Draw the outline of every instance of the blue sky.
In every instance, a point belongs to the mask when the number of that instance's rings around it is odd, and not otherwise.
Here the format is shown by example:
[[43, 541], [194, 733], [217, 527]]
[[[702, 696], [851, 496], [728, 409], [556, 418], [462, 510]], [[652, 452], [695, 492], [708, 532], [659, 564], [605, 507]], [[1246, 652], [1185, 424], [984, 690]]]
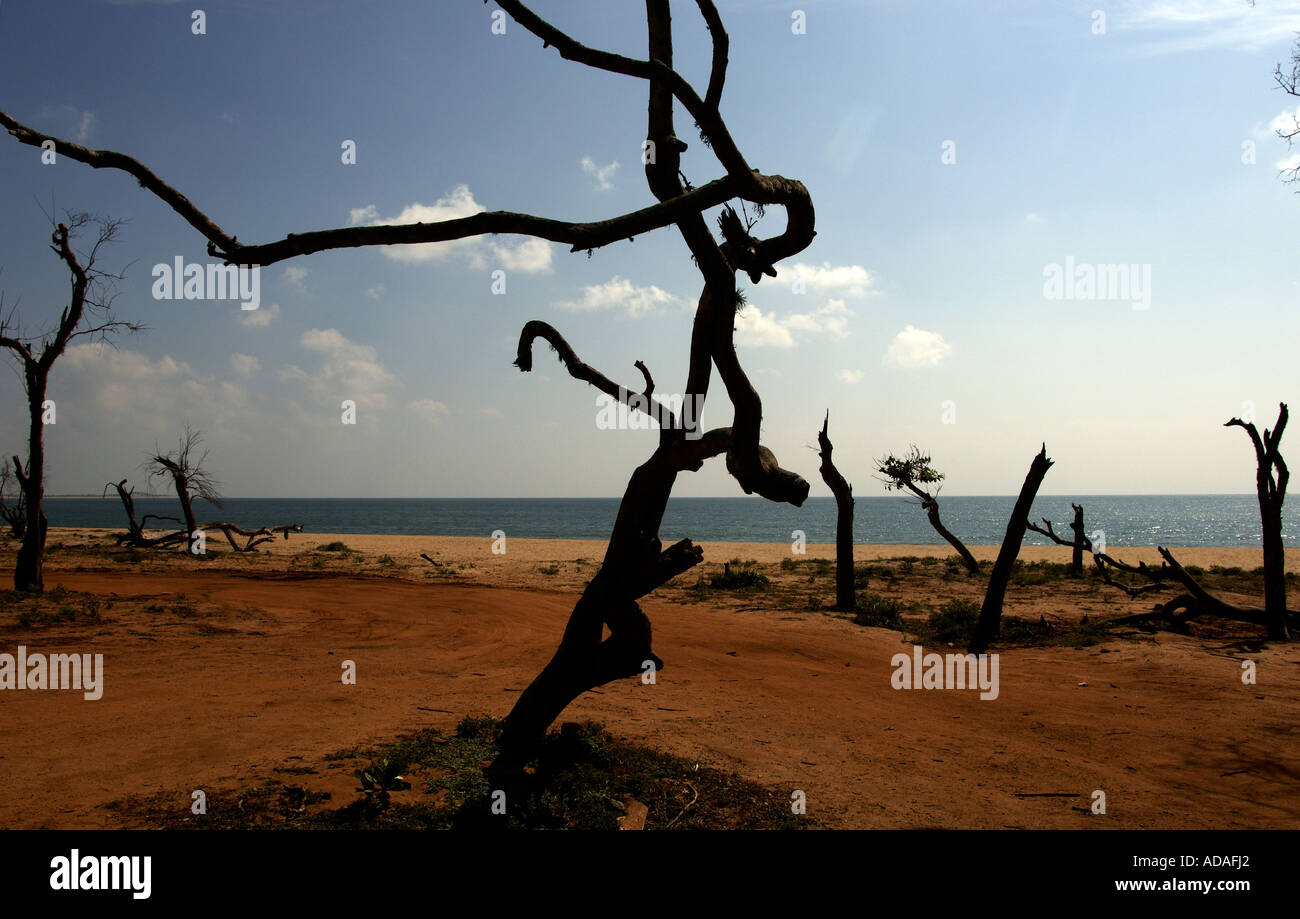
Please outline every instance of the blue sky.
[[[1015, 494], [1040, 441], [1055, 460], [1044, 494], [1250, 492], [1254, 458], [1243, 433], [1220, 426], [1253, 402], [1263, 425], [1297, 392], [1294, 233], [1300, 202], [1277, 168], [1292, 152], [1272, 134], [1275, 119], [1298, 108], [1271, 80], [1300, 27], [1300, 2], [1205, 0], [1107, 4], [1100, 34], [1097, 2], [731, 2], [718, 3], [732, 41], [722, 112], [751, 165], [806, 182], [817, 209], [818, 238], [774, 279], [750, 286], [736, 335], [740, 356], [765, 401], [764, 442], [824, 495], [812, 443], [828, 408], [837, 461], [859, 495], [882, 494], [871, 459], [914, 442], [932, 453], [951, 494]], [[249, 496], [615, 496], [655, 445], [652, 431], [598, 429], [595, 391], [569, 378], [544, 348], [531, 375], [511, 367], [519, 328], [532, 317], [554, 323], [588, 363], [631, 385], [644, 359], [663, 394], [680, 391], [698, 275], [675, 229], [585, 254], [509, 236], [430, 247], [325, 252], [264, 268], [258, 311], [231, 301], [154, 300], [153, 265], [208, 261], [202, 237], [128, 176], [63, 159], [43, 166], [38, 150], [0, 137], [0, 287], [31, 329], [50, 324], [68, 297], [67, 275], [48, 248], [50, 205], [128, 219], [104, 266], [128, 267], [116, 311], [151, 328], [111, 347], [77, 345], [54, 369], [57, 424], [48, 428], [50, 493], [97, 492], [107, 480], [139, 479], [146, 450], [173, 442], [187, 421], [208, 434], [211, 467], [227, 494]], [[647, 95], [641, 82], [568, 63], [512, 22], [493, 35], [493, 5], [479, 2], [205, 2], [206, 35], [191, 33], [194, 2], [0, 2], [0, 107], [32, 128], [138, 157], [243, 242], [269, 242], [286, 234], [376, 220], [436, 219], [495, 208], [583, 221], [651, 204], [640, 163]], [[643, 3], [548, 0], [533, 8], [587, 44], [644, 57]], [[1043, 272], [1067, 265], [1124, 265], [1150, 272], [1149, 300], [1047, 298]], [[709, 39], [693, 3], [674, 3], [677, 68], [699, 87], [707, 81]], [[22, 451], [25, 426], [20, 378], [0, 373], [0, 448]], [[722, 174], [678, 108], [686, 176], [698, 185]], [[739, 495], [719, 460], [679, 480], [676, 495]], [[715, 387], [705, 424], [729, 424], [730, 412]], [[357, 425], [340, 424], [341, 400], [357, 402]], [[773, 208], [757, 232], [778, 233], [784, 216]], [[342, 141], [356, 141], [356, 164], [342, 164]], [[505, 270], [506, 293], [491, 293], [496, 269]]]

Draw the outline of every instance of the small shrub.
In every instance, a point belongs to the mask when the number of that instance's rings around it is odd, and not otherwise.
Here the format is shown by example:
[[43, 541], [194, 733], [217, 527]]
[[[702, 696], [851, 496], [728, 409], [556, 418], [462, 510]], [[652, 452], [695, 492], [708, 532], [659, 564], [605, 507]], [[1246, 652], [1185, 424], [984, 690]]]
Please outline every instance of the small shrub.
[[711, 578], [709, 586], [714, 589], [721, 589], [740, 590], [766, 588], [769, 583], [769, 578], [754, 567], [755, 562], [744, 562], [734, 561], [724, 565], [724, 572]]
[[961, 643], [967, 641], [973, 634], [980, 610], [979, 604], [966, 600], [951, 600], [929, 616], [928, 624], [935, 638], [944, 642]]
[[868, 593], [858, 598], [854, 620], [857, 625], [898, 630], [902, 628], [901, 610], [902, 606], [898, 600], [887, 598], [875, 593]]
[[334, 541], [316, 548], [317, 552], [328, 552], [351, 553], [355, 551], [341, 541]]

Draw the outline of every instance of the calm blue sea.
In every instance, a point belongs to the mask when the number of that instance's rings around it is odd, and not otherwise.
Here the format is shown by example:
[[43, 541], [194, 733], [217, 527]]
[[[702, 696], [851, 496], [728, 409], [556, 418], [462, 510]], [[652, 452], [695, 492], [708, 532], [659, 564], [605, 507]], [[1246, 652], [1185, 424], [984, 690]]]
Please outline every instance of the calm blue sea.
[[[228, 499], [220, 512], [201, 502], [195, 507], [200, 519], [225, 519], [245, 527], [299, 523], [309, 532], [483, 536], [502, 529], [509, 537], [607, 539], [619, 505], [616, 498], [524, 499]], [[1254, 495], [1167, 495], [1163, 496], [1089, 496], [1076, 500], [1084, 506], [1087, 532], [1104, 531], [1107, 545], [1261, 546], [1258, 506]], [[755, 498], [672, 498], [660, 534], [665, 543], [686, 537], [698, 541], [789, 542], [793, 530], [804, 530], [810, 543], [834, 542], [835, 506], [831, 497], [811, 498], [800, 509]], [[917, 503], [900, 497], [865, 497], [856, 499], [855, 542], [883, 544], [942, 544]], [[942, 497], [941, 512], [945, 525], [968, 544], [1000, 544], [1015, 496], [971, 497]], [[106, 498], [47, 498], [46, 505], [50, 526], [124, 527], [124, 512], [116, 495]], [[1067, 539], [1072, 515], [1069, 497], [1042, 496], [1035, 502], [1033, 520], [1046, 515]], [[136, 498], [137, 514], [180, 514], [176, 500], [165, 498]], [[1300, 512], [1294, 505], [1283, 514], [1288, 545], [1300, 531]], [[1048, 540], [1028, 532], [1026, 543], [1043, 544]]]

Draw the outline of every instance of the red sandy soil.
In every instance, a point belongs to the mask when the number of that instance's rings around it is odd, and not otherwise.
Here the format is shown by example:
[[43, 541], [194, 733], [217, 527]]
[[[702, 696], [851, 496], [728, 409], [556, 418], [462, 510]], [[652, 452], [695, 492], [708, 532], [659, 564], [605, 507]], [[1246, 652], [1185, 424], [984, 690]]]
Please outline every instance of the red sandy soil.
[[[1252, 655], [1222, 640], [1160, 634], [1153, 639], [1115, 640], [1085, 649], [1051, 646], [1001, 651], [999, 699], [982, 702], [975, 691], [892, 690], [890, 657], [909, 648], [898, 634], [816, 614], [729, 610], [650, 599], [643, 604], [655, 625], [655, 650], [667, 663], [654, 686], [627, 679], [581, 697], [562, 718], [602, 720], [613, 733], [727, 769], [773, 787], [805, 790], [810, 813], [830, 827], [1295, 828], [1300, 822], [1300, 646], [1276, 644]], [[503, 715], [554, 649], [575, 598], [574, 593], [358, 577], [250, 577], [227, 572], [157, 573], [59, 571], [56, 579], [71, 590], [138, 599], [109, 606], [101, 622], [4, 635], [2, 650], [103, 652], [105, 695], [92, 703], [76, 692], [5, 691], [0, 697], [0, 827], [80, 828], [122, 825], [106, 803], [131, 795], [175, 794], [178, 808], [189, 808], [190, 791], [252, 784], [279, 767], [428, 727], [451, 729], [464, 714]], [[144, 608], [180, 593], [219, 615], [199, 622], [169, 619]], [[1258, 685], [1241, 684], [1241, 659], [1258, 661]], [[343, 660], [356, 661], [358, 685], [340, 683]], [[1106, 793], [1106, 815], [1088, 813], [1095, 788]]]

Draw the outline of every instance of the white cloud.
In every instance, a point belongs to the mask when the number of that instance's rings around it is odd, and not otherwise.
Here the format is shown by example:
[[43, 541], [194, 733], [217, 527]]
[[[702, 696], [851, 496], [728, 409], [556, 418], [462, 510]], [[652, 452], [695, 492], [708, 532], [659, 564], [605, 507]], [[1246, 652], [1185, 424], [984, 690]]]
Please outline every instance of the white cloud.
[[382, 408], [387, 404], [386, 389], [397, 381], [379, 362], [376, 350], [372, 347], [352, 342], [336, 329], [311, 329], [301, 334], [300, 345], [306, 350], [322, 356], [323, 360], [315, 372], [309, 372], [291, 364], [280, 371], [281, 380], [303, 383], [315, 397], [324, 400], [352, 399], [360, 402], [364, 399], [370, 406]]
[[1108, 22], [1108, 32], [1122, 30], [1149, 33], [1153, 40], [1144, 47], [1153, 52], [1193, 51], [1214, 48], [1229, 48], [1245, 51], [1253, 51], [1292, 40], [1297, 29], [1297, 16], [1300, 12], [1300, 0], [1273, 0], [1252, 6], [1244, 0], [1125, 0], [1115, 12], [1112, 25]]
[[750, 347], [766, 347], [789, 348], [794, 347], [794, 340], [788, 329], [772, 315], [766, 315], [756, 306], [749, 305], [736, 314], [735, 334], [734, 338], [737, 344]]
[[365, 291], [365, 295], [372, 300], [378, 300], [385, 291], [385, 287], [382, 283], [370, 288]]
[[449, 412], [447, 406], [442, 402], [427, 398], [411, 401], [409, 408], [422, 418], [430, 423], [435, 423]]
[[42, 112], [42, 117], [54, 121], [61, 133], [68, 135], [78, 144], [85, 144], [93, 131], [95, 123], [95, 114], [89, 110], [83, 110], [70, 104], [66, 104], [55, 108], [45, 108]]
[[1292, 171], [1300, 168], [1300, 152], [1292, 154], [1286, 158], [1275, 162], [1275, 168], [1281, 171]]
[[259, 328], [268, 326], [279, 316], [279, 303], [274, 303], [268, 308], [261, 308], [250, 311], [241, 311], [240, 318], [241, 325], [251, 328]]
[[883, 365], [907, 368], [937, 366], [952, 353], [952, 348], [939, 333], [919, 329], [909, 324], [905, 329], [896, 335], [883, 359]]
[[839, 292], [848, 297], [859, 298], [864, 297], [873, 280], [869, 271], [860, 265], [833, 266], [827, 261], [820, 266], [796, 263], [778, 265], [776, 281], [784, 285], [794, 285], [801, 281], [806, 290], [814, 292]]
[[1275, 137], [1279, 131], [1290, 133], [1294, 132], [1300, 122], [1300, 106], [1294, 111], [1284, 110], [1272, 119], [1268, 126], [1268, 133]]
[[[481, 269], [489, 264], [527, 273], [549, 271], [551, 263], [551, 245], [547, 240], [528, 239], [518, 243], [504, 243], [478, 236], [450, 241], [381, 247], [384, 255], [395, 261], [414, 263], [443, 260], [452, 257], [463, 258], [472, 268]], [[395, 217], [383, 218], [374, 205], [349, 210], [352, 225], [395, 225], [413, 223], [433, 223], [473, 216], [488, 209], [476, 201], [468, 187], [463, 184], [455, 187], [450, 194], [429, 205], [414, 203], [404, 207]]]
[[785, 325], [791, 329], [819, 333], [826, 333], [838, 338], [848, 337], [847, 318], [853, 315], [842, 299], [829, 299], [827, 304], [810, 314], [793, 314], [785, 321]]
[[296, 290], [300, 292], [304, 291], [304, 281], [308, 273], [308, 269], [297, 266], [288, 266], [284, 269], [282, 277], [287, 284]]
[[1026, 223], [1035, 224], [1041, 223], [1043, 219], [1037, 212], [1029, 212], [1024, 218]]
[[236, 375], [245, 378], [251, 378], [260, 368], [260, 363], [255, 356], [238, 353], [232, 353], [230, 360], [231, 366]]
[[584, 173], [594, 178], [599, 189], [603, 191], [612, 189], [613, 185], [610, 179], [619, 167], [619, 163], [614, 161], [605, 166], [599, 166], [588, 156], [584, 156], [581, 161], [581, 167]]
[[835, 377], [846, 384], [854, 384], [858, 383], [864, 378], [865, 372], [861, 370], [843, 369], [836, 372]]
[[549, 270], [551, 262], [551, 245], [548, 241], [540, 239], [529, 239], [512, 246], [493, 241], [488, 243], [488, 247], [501, 267], [509, 270], [527, 273], [537, 273]]
[[[234, 423], [232, 415], [249, 400], [246, 391], [237, 383], [200, 375], [187, 363], [165, 355], [156, 359], [137, 351], [116, 348], [103, 341], [70, 346], [59, 362], [58, 399], [66, 398], [78, 413], [84, 413], [82, 406], [93, 406], [103, 423], [120, 426], [125, 418], [131, 419], [132, 430], [151, 436], [170, 432], [190, 419], [204, 423]], [[92, 424], [91, 420], [82, 415], [79, 424]]]
[[782, 318], [774, 314], [764, 314], [760, 308], [749, 304], [737, 314], [735, 339], [738, 344], [753, 347], [770, 347], [789, 348], [795, 345], [794, 331], [831, 335], [837, 338], [843, 338], [849, 335], [847, 319], [854, 314], [847, 308], [843, 300], [829, 299], [827, 304], [811, 313], [798, 313]]
[[686, 301], [655, 286], [639, 286], [626, 279], [616, 276], [607, 283], [583, 287], [583, 299], [575, 301], [556, 301], [553, 306], [560, 309], [579, 311], [594, 311], [608, 309], [621, 309], [630, 317], [638, 317], [652, 313], [661, 307], [686, 305]]
[[135, 382], [162, 382], [193, 374], [193, 369], [185, 362], [176, 360], [166, 355], [156, 361], [140, 352], [116, 348], [105, 342], [92, 342], [69, 346], [59, 363], [59, 367], [74, 370], [98, 369], [111, 378]]

